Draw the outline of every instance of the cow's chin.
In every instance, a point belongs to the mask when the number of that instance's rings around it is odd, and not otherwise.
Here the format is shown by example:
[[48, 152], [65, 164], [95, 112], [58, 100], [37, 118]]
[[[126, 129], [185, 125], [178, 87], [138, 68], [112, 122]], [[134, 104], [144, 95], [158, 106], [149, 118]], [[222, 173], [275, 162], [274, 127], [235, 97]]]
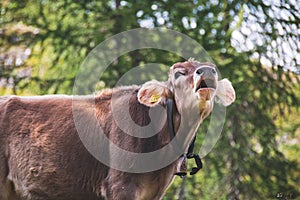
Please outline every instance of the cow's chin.
[[199, 89], [196, 91], [197, 95], [201, 102], [210, 101], [212, 100], [215, 94], [215, 89], [213, 88], [203, 88]]
[[207, 117], [212, 110], [213, 106], [213, 101], [215, 94], [215, 89], [213, 88], [203, 88], [196, 91], [196, 92], [199, 99], [199, 105], [198, 103], [200, 115], [202, 120]]

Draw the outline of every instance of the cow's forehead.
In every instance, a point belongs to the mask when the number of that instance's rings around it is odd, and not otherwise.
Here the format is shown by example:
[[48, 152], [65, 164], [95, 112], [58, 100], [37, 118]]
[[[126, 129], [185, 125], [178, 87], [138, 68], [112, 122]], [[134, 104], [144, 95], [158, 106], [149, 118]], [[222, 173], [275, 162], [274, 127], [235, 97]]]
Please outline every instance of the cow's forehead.
[[173, 69], [181, 68], [185, 69], [189, 71], [193, 71], [199, 67], [202, 66], [207, 66], [214, 67], [215, 69], [215, 65], [211, 63], [207, 62], [203, 63], [201, 63], [197, 61], [187, 61], [185, 62], [179, 62], [173, 65]]

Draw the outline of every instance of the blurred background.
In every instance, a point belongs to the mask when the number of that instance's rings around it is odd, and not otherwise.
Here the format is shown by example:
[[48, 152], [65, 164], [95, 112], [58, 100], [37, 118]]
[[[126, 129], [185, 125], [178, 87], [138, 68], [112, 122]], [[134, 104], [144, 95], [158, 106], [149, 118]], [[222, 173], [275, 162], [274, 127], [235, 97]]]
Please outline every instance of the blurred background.
[[[141, 27], [148, 29], [156, 27], [165, 27], [186, 34], [201, 44], [216, 64], [223, 77], [230, 78], [237, 93], [237, 101], [228, 108], [225, 125], [220, 139], [212, 151], [203, 160], [204, 168], [195, 176], [189, 176], [183, 179], [177, 177], [173, 185], [168, 190], [164, 199], [208, 199], [300, 199], [300, 55], [300, 0], [250, 0], [246, 1], [236, 0], [223, 1], [217, 0], [159, 0], [147, 1], [137, 0], [127, 1], [123, 0], [51, 1], [47, 0], [19, 1], [2, 0], [0, 10], [0, 95], [12, 95], [72, 94], [75, 78], [81, 64], [89, 52], [104, 40], [123, 31]], [[133, 67], [149, 63], [163, 63], [169, 66], [178, 61], [183, 61], [181, 57], [166, 51], [150, 49], [143, 49], [130, 52], [116, 59], [104, 74], [97, 88], [113, 87], [121, 76]], [[199, 149], [208, 125], [209, 118], [198, 131], [197, 148]], [[167, 77], [166, 71], [163, 76]]]

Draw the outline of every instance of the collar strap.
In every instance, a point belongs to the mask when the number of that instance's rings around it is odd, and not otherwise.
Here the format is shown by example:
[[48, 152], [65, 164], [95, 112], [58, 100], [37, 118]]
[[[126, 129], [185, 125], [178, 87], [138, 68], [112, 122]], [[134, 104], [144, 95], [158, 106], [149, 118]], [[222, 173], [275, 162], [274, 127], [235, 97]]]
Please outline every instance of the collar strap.
[[174, 100], [170, 98], [168, 98], [167, 101], [167, 119], [169, 132], [170, 142], [173, 140], [174, 140], [173, 145], [174, 151], [180, 154], [182, 153], [182, 149], [179, 148], [180, 146], [177, 141], [175, 137], [176, 133], [175, 132], [173, 117], [174, 104]]
[[173, 121], [173, 108], [174, 102], [173, 104], [173, 99], [168, 98], [167, 101], [167, 117], [169, 132], [170, 138], [170, 142], [173, 138], [174, 140], [175, 135], [175, 131]]

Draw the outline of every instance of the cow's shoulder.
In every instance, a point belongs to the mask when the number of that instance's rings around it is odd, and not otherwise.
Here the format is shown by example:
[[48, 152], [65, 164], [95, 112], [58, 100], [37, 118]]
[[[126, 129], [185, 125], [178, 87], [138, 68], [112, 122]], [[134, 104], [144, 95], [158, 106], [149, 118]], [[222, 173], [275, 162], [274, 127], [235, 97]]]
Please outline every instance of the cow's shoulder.
[[140, 86], [136, 85], [133, 85], [129, 86], [120, 86], [115, 88], [105, 89], [99, 91], [95, 93], [96, 101], [107, 100], [113, 98], [122, 97], [130, 95], [137, 95], [137, 93], [140, 88]]
[[118, 107], [119, 108], [129, 104], [131, 99], [136, 99], [137, 101], [137, 94], [140, 87], [141, 86], [134, 85], [130, 85], [132, 86], [122, 86], [114, 88], [109, 89], [105, 89], [95, 93], [95, 97], [94, 101], [96, 105], [96, 107], [98, 111], [107, 113], [111, 111], [114, 107]]

